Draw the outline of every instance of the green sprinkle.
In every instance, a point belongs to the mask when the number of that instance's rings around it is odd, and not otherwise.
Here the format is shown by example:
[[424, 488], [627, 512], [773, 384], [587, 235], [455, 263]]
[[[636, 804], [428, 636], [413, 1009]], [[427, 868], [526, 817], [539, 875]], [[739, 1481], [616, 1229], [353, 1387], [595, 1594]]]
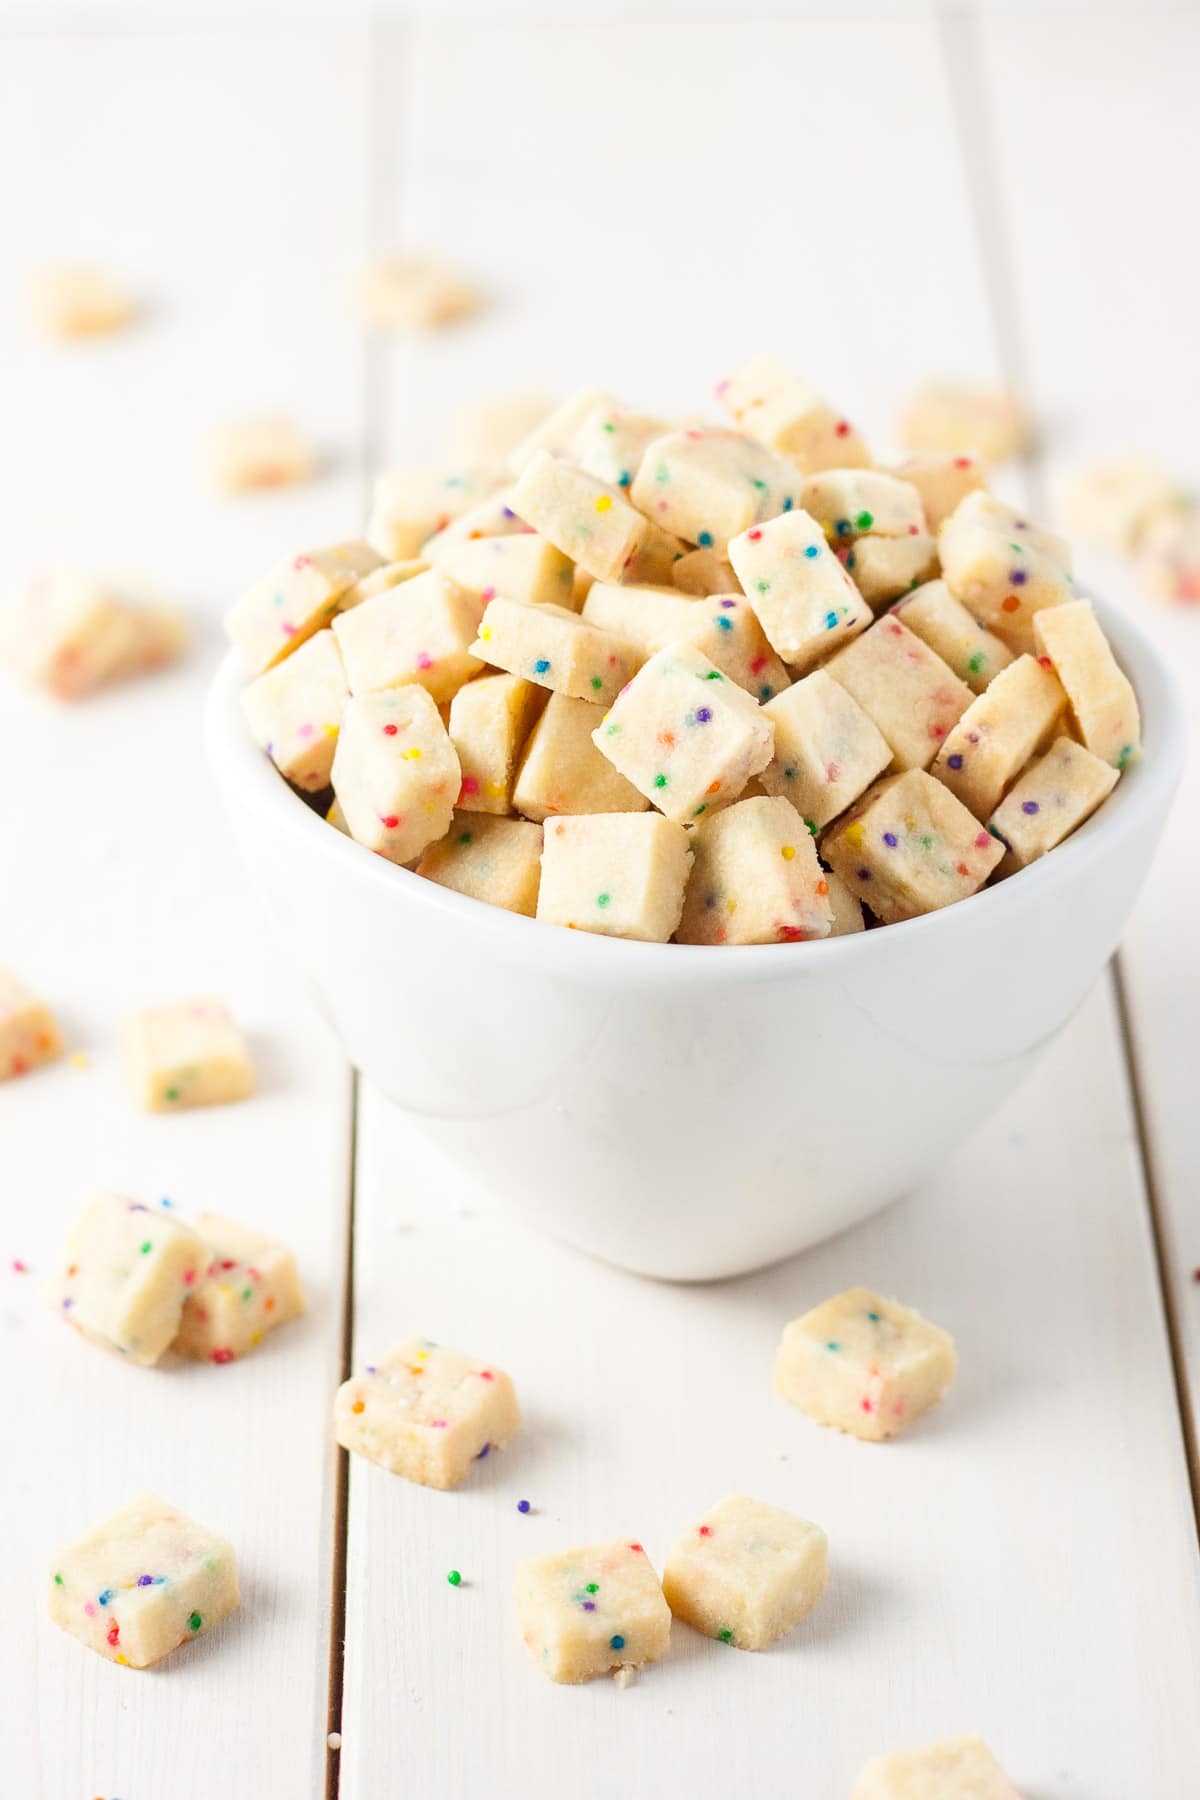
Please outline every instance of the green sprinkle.
[[968, 659], [967, 666], [968, 671], [972, 673], [979, 673], [985, 665], [986, 658], [982, 652], [977, 652]]
[[703, 803], [695, 809], [693, 816], [698, 817], [702, 815], [707, 809], [707, 803]]
[[602, 678], [594, 675], [591, 679], [591, 685], [594, 690], [599, 690], [602, 688], [603, 684]]
[[616, 734], [619, 728], [619, 726], [615, 723], [609, 723], [606, 727], [606, 735], [612, 736]]
[[756, 490], [763, 492], [767, 491], [767, 484], [764, 480], [757, 478], [751, 478], [751, 481]]
[[602, 423], [602, 430], [608, 433], [612, 433], [615, 432], [615, 424], [612, 422], [606, 421]]
[[590, 1594], [594, 1594], [599, 1591], [598, 1584], [594, 1582], [586, 1584], [585, 1591]]
[[241, 1301], [246, 1302], [252, 1298], [252, 1289], [248, 1287], [241, 1292]]
[[152, 1249], [152, 1242], [148, 1240], [139, 1245], [140, 1253], [144, 1255], [150, 1253]]
[[655, 481], [660, 484], [668, 482], [669, 478], [669, 471], [667, 466], [664, 462], [660, 462], [656, 468], [654, 476]]
[[202, 1616], [197, 1612], [192, 1612], [189, 1617], [188, 1622], [189, 1629], [193, 1632], [198, 1631], [202, 1624]]
[[462, 1580], [461, 1573], [456, 1569], [451, 1569], [447, 1575], [447, 1581], [451, 1586], [456, 1587], [460, 1585]]
[[55, 1585], [63, 1585], [63, 1578], [61, 1574], [56, 1572], [53, 1577]]
[[755, 584], [756, 590], [761, 593], [765, 593], [769, 591], [771, 585], [768, 581], [760, 579]]
[[463, 831], [459, 836], [457, 841], [460, 846], [465, 847], [471, 844], [473, 840], [473, 834], [469, 831]]
[[1122, 747], [1118, 757], [1117, 766], [1119, 772], [1123, 772], [1129, 764], [1133, 754], [1133, 745], [1127, 744]]
[[815, 838], [817, 834], [817, 828], [814, 821], [806, 819], [805, 823], [811, 835]]
[[165, 1090], [165, 1097], [167, 1101], [173, 1102], [178, 1100], [180, 1096], [180, 1091], [178, 1087], [171, 1087]]
[[664, 773], [660, 773], [654, 777], [654, 785], [656, 789], [664, 789], [668, 784], [668, 778]]
[[857, 515], [854, 521], [855, 527], [862, 531], [868, 531], [874, 522], [872, 514], [868, 511], [864, 510]]
[[928, 851], [932, 850], [934, 843], [934, 838], [928, 834], [920, 836], [919, 842], [924, 850]]
[[732, 1643], [734, 1635], [732, 1629], [726, 1628], [719, 1631], [716, 1635], [719, 1641], [727, 1644]]
[[796, 774], [796, 770], [794, 766], [786, 766], [783, 771], [785, 779], [790, 780], [794, 779]]
[[597, 895], [596, 901], [596, 905], [601, 908], [607, 907], [610, 903], [611, 895], [607, 892], [603, 892]]
[[722, 673], [716, 670], [712, 670], [704, 675], [702, 679], [713, 681], [719, 681], [723, 679]]
[[840, 1343], [836, 1341], [828, 1341], [825, 1346], [828, 1351], [833, 1352], [838, 1352], [840, 1349]]
[[868, 1310], [866, 1315], [871, 1322], [880, 1322], [881, 1315], [874, 1311]]

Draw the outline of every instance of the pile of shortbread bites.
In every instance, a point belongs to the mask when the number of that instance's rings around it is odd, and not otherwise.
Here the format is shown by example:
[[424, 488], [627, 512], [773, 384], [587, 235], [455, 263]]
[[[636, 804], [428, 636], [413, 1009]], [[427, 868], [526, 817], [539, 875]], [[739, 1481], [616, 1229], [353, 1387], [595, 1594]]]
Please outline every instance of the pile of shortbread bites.
[[906, 920], [961, 900], [1055, 848], [1102, 803], [1139, 749], [1138, 703], [1087, 601], [1075, 595], [1064, 541], [993, 498], [975, 456], [923, 454], [880, 468], [853, 426], [770, 359], [760, 357], [717, 389], [733, 423], [671, 422], [630, 412], [594, 389], [576, 395], [512, 448], [506, 464], [381, 476], [366, 538], [289, 558], [242, 597], [225, 622], [255, 675], [243, 698], [252, 733], [286, 779], [358, 843], [457, 892], [557, 925], [645, 941], [727, 945], [808, 940]]

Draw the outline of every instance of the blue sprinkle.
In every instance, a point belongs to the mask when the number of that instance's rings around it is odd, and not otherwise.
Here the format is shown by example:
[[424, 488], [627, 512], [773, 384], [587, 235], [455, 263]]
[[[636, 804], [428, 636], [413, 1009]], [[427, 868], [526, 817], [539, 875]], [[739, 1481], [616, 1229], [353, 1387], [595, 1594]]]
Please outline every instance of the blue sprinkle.
[[964, 759], [960, 753], [954, 753], [947, 759], [949, 768], [959, 770], [963, 767]]
[[622, 1635], [616, 1634], [610, 1640], [610, 1648], [617, 1651], [622, 1650], [625, 1646], [625, 1640]]
[[816, 543], [806, 546], [804, 554], [808, 558], [816, 558], [819, 552]]
[[837, 617], [836, 612], [830, 612], [825, 615], [824, 621], [826, 629], [833, 629], [837, 623]]
[[729, 619], [725, 617], [719, 617], [713, 622], [721, 629], [727, 632], [732, 631], [733, 627], [733, 622]]
[[105, 1589], [99, 1596], [99, 1604], [102, 1606], [107, 1606], [114, 1596], [114, 1591]]
[[783, 502], [783, 510], [785, 513], [793, 509], [794, 502], [792, 496], [785, 496]]
[[531, 1511], [531, 1503], [526, 1499], [520, 1499], [517, 1504], [518, 1513], [527, 1514]]
[[623, 471], [619, 474], [618, 481], [618, 485], [623, 488], [628, 488], [631, 484], [631, 478], [630, 471]]
[[698, 541], [699, 545], [703, 547], [712, 547], [713, 539], [711, 532], [703, 531], [699, 534]]
[[533, 666], [536, 673], [543, 674], [549, 671], [550, 667], [550, 663], [548, 659], [540, 658], [535, 661]]

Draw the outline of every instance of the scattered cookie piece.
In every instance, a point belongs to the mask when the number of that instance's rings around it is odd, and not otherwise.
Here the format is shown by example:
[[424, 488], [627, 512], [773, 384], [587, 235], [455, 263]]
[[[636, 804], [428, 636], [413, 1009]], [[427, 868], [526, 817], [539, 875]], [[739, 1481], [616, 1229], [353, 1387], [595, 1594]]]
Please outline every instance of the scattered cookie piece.
[[860, 434], [847, 419], [825, 403], [771, 356], [760, 355], [717, 386], [717, 395], [743, 430], [808, 473], [831, 468], [869, 468], [873, 460]]
[[137, 304], [127, 289], [114, 278], [98, 270], [81, 267], [59, 267], [42, 269], [35, 277], [32, 293], [33, 318], [43, 336], [65, 341], [108, 335], [127, 328], [137, 316]]
[[986, 463], [1004, 463], [1020, 455], [1028, 446], [1032, 435], [1028, 418], [1017, 396], [1007, 388], [952, 382], [929, 383], [914, 396], [901, 418], [899, 436], [908, 450], [953, 454], [977, 452]]
[[1200, 603], [1200, 506], [1185, 511], [1159, 516], [1149, 523], [1140, 540], [1138, 551], [1138, 570], [1149, 591], [1167, 600], [1187, 604]]
[[376, 329], [434, 331], [455, 324], [477, 312], [481, 305], [481, 294], [473, 283], [436, 258], [416, 255], [392, 255], [378, 258], [365, 273], [359, 288], [360, 307], [367, 323]]
[[249, 1228], [216, 1214], [204, 1213], [195, 1219], [195, 1230], [208, 1252], [207, 1267], [187, 1289], [178, 1333], [171, 1347], [183, 1356], [224, 1365], [251, 1352], [269, 1332], [303, 1314], [305, 1302], [293, 1253], [288, 1248]]
[[0, 620], [0, 654], [19, 676], [62, 700], [73, 701], [87, 697], [103, 686], [163, 666], [183, 651], [187, 631], [179, 611], [164, 602], [145, 600], [130, 586], [59, 570], [35, 577]]
[[775, 1390], [787, 1401], [818, 1421], [865, 1440], [879, 1441], [902, 1432], [940, 1401], [955, 1377], [957, 1359], [953, 1338], [914, 1311], [863, 1288], [849, 1289], [785, 1326], [775, 1366]]
[[969, 1735], [870, 1759], [861, 1770], [850, 1800], [1021, 1800], [1016, 1789], [1010, 1784], [990, 1750], [978, 1736]]
[[456, 420], [451, 432], [450, 455], [453, 460], [465, 464], [503, 464], [519, 445], [543, 425], [554, 409], [551, 401], [537, 392], [502, 397], [470, 409]]
[[676, 1542], [666, 1558], [662, 1587], [672, 1613], [704, 1634], [744, 1650], [762, 1650], [794, 1628], [820, 1599], [828, 1579], [827, 1537], [819, 1527], [788, 1512], [744, 1496], [730, 1496], [717, 1504]]
[[1001, 860], [1003, 847], [942, 783], [923, 770], [912, 769], [877, 782], [850, 811], [840, 816], [821, 838], [821, 854], [864, 906], [885, 923], [898, 923], [952, 904], [978, 891]]
[[515, 1587], [517, 1617], [523, 1640], [545, 1674], [556, 1683], [579, 1684], [627, 1666], [636, 1668], [665, 1656], [669, 1648], [671, 1613], [659, 1581], [640, 1543], [617, 1540], [574, 1550], [532, 1558], [519, 1565]]
[[62, 1318], [89, 1341], [116, 1352], [143, 1368], [154, 1365], [179, 1333], [184, 1304], [210, 1259], [203, 1239], [171, 1213], [120, 1196], [100, 1195], [84, 1206], [68, 1241], [63, 1265], [47, 1292], [47, 1298]]
[[543, 922], [602, 935], [666, 944], [679, 926], [692, 855], [684, 828], [655, 812], [557, 817], [545, 825], [537, 918]]
[[511, 1378], [501, 1370], [426, 1339], [414, 1337], [397, 1346], [359, 1376], [352, 1377], [338, 1389], [335, 1405], [335, 1437], [341, 1446], [414, 1483], [442, 1490], [456, 1487], [477, 1459], [490, 1449], [501, 1449], [519, 1430], [520, 1415]]
[[48, 1007], [25, 987], [12, 972], [0, 968], [0, 1081], [23, 1075], [60, 1057], [63, 1051], [63, 1043], [57, 1023]]
[[1115, 551], [1129, 554], [1137, 550], [1148, 527], [1162, 517], [1175, 517], [1189, 506], [1186, 494], [1162, 466], [1148, 458], [1130, 457], [1096, 465], [1079, 473], [1065, 485], [1062, 498], [1064, 516], [1071, 529]]
[[140, 1012], [126, 1019], [121, 1037], [126, 1077], [134, 1103], [147, 1112], [174, 1112], [192, 1107], [227, 1103], [245, 1099], [253, 1090], [254, 1072], [245, 1040], [225, 1006], [214, 999], [181, 1002]]
[[313, 478], [317, 465], [316, 454], [309, 442], [296, 426], [282, 420], [262, 420], [223, 425], [213, 432], [208, 447], [208, 468], [212, 484], [220, 493], [237, 494], [301, 484]]

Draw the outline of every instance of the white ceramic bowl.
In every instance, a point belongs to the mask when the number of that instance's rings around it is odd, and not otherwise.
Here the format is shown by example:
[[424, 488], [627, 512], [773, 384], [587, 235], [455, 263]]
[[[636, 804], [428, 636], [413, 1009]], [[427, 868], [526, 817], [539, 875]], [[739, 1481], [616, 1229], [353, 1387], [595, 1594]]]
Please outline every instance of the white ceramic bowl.
[[497, 1194], [546, 1230], [610, 1262], [657, 1277], [703, 1279], [732, 1275], [797, 1252], [904, 1194], [1007, 1095], [1082, 1001], [1115, 947], [1159, 839], [1185, 757], [1182, 699], [1152, 643], [1126, 616], [1099, 608], [1142, 706], [1146, 751], [1098, 814], [1060, 849], [994, 889], [931, 916], [847, 938], [802, 944], [718, 949], [633, 943], [550, 927], [467, 899], [384, 861], [324, 824], [284, 783], [250, 738], [238, 702], [245, 671], [232, 653], [214, 679], [206, 720], [208, 754], [247, 866], [354, 1064]]

